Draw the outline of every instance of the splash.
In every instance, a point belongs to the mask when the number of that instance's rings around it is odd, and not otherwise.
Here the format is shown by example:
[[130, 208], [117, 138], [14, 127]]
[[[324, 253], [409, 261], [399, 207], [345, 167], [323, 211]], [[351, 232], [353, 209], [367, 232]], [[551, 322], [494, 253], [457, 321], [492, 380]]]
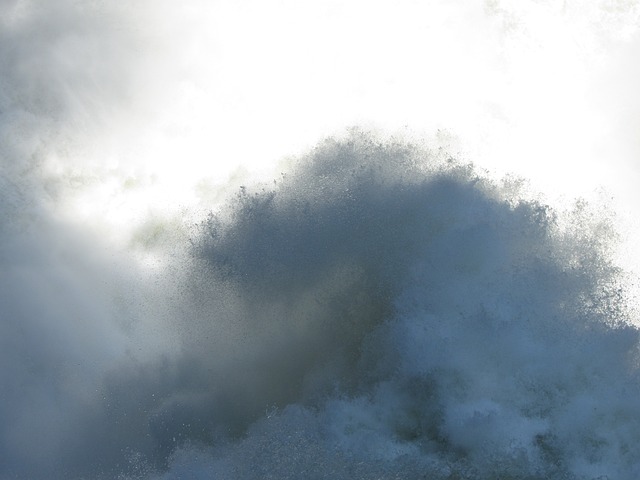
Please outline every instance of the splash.
[[[126, 7], [99, 1], [0, 0], [0, 315], [0, 479], [354, 478], [365, 479], [638, 479], [638, 315], [632, 296], [635, 252], [619, 257], [619, 205], [544, 200], [514, 176], [498, 181], [500, 171], [518, 171], [554, 193], [589, 194], [595, 183], [613, 186], [619, 202], [635, 205], [636, 144], [633, 58], [637, 32], [637, 2], [533, 2], [511, 5], [501, 2], [399, 2], [302, 7], [294, 2], [167, 2], [142, 0]], [[404, 133], [398, 137], [356, 128], [312, 145], [320, 138], [354, 123]], [[268, 181], [251, 170], [290, 153]]]
[[[626, 294], [624, 273], [611, 259], [616, 236], [609, 219], [580, 201], [569, 211], [557, 211], [527, 196], [514, 180], [489, 181], [472, 166], [458, 163], [445, 151], [354, 130], [343, 138], [329, 138], [299, 160], [293, 169], [271, 185], [245, 187], [195, 227], [182, 255], [152, 282], [99, 262], [90, 269], [87, 264], [91, 250], [78, 241], [62, 249], [75, 248], [75, 271], [84, 264], [86, 289], [68, 276], [69, 261], [61, 263], [42, 246], [55, 247], [60, 240], [16, 246], [16, 251], [40, 252], [38, 277], [19, 261], [3, 274], [5, 312], [3, 362], [23, 373], [9, 375], [2, 448], [4, 478], [164, 478], [300, 478], [491, 478], [635, 478], [638, 472], [639, 383], [637, 367], [638, 332]], [[118, 310], [91, 288], [108, 273], [114, 285], [125, 281]], [[62, 336], [63, 344], [32, 345], [36, 330]], [[25, 304], [16, 293], [25, 288], [39, 292], [39, 302]], [[34, 450], [26, 444], [39, 437], [38, 462], [27, 461]], [[94, 364], [76, 369], [90, 357]]]
[[168, 472], [156, 478], [252, 478], [270, 476], [281, 478], [469, 478], [635, 478], [640, 459], [636, 450], [638, 421], [637, 329], [631, 326], [622, 273], [611, 261], [607, 250], [614, 236], [609, 223], [582, 204], [563, 214], [533, 200], [524, 200], [512, 184], [498, 185], [441, 153], [399, 142], [385, 143], [360, 131], [346, 139], [325, 141], [271, 188], [241, 190], [233, 201], [202, 223], [193, 237], [195, 281], [189, 286], [193, 303], [200, 302], [196, 320], [181, 328], [184, 353], [162, 367], [150, 363], [138, 376], [125, 382], [127, 395], [154, 377], [155, 384], [143, 390], [165, 391], [152, 410], [148, 426], [163, 460], [169, 452]]

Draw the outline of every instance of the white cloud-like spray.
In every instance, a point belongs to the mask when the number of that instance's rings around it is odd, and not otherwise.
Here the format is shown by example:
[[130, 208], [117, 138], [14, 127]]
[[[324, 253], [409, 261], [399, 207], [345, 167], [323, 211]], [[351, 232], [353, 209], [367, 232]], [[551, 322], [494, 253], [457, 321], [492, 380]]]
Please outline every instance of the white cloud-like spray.
[[[560, 191], [590, 195], [597, 177], [618, 197], [614, 206], [633, 205], [638, 147], [631, 132], [637, 112], [632, 71], [622, 66], [637, 48], [636, 2], [591, 2], [579, 8], [571, 2], [432, 2], [420, 8], [413, 2], [331, 2], [305, 7], [297, 2], [138, 2], [125, 6], [99, 1], [1, 0], [0, 15], [0, 478], [375, 478], [637, 478], [640, 461], [636, 323], [630, 279], [618, 254], [615, 216], [581, 200], [553, 208], [514, 177], [497, 181], [494, 174], [512, 171], [527, 175], [554, 200]], [[379, 132], [356, 128], [337, 135], [346, 125], [361, 123]], [[489, 172], [464, 163], [476, 158]]]

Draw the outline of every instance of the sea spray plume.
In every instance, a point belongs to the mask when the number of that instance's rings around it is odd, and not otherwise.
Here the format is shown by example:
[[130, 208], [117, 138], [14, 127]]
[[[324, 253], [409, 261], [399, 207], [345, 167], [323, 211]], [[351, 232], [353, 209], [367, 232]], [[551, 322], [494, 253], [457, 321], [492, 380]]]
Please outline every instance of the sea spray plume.
[[159, 441], [182, 428], [170, 420], [177, 412], [214, 430], [214, 447], [184, 447], [174, 452], [166, 479], [188, 474], [201, 478], [254, 478], [273, 475], [279, 478], [467, 478], [561, 479], [637, 478], [640, 455], [637, 450], [640, 412], [636, 358], [638, 332], [629, 323], [620, 271], [613, 265], [607, 248], [613, 237], [609, 222], [579, 203], [572, 212], [556, 213], [538, 202], [525, 200], [513, 185], [494, 184], [439, 152], [398, 142], [386, 143], [366, 133], [354, 132], [346, 139], [325, 141], [271, 188], [241, 191], [228, 206], [205, 221], [196, 239], [193, 294], [201, 306], [183, 338], [186, 354], [179, 362], [189, 366], [189, 384], [176, 380], [154, 413], [165, 420]]
[[[636, 365], [637, 331], [628, 325], [620, 274], [607, 255], [613, 233], [607, 221], [580, 204], [566, 215], [524, 198], [512, 183], [496, 184], [449, 158], [446, 152], [353, 131], [347, 138], [322, 142], [272, 186], [247, 187], [195, 229], [190, 259], [181, 258], [159, 278], [161, 290], [97, 263], [95, 269], [83, 267], [94, 251], [76, 232], [54, 225], [41, 227], [47, 242], [35, 237], [30, 245], [14, 234], [3, 233], [3, 336], [3, 385], [10, 386], [2, 401], [2, 478], [266, 478], [492, 478], [636, 478], [639, 410]], [[19, 291], [49, 292], [25, 266], [26, 255], [62, 294], [45, 296], [30, 304]], [[98, 285], [123, 281], [125, 307], [121, 311]], [[138, 354], [145, 341], [162, 345], [167, 336], [176, 345]], [[52, 324], [55, 341], [43, 343], [37, 333]], [[73, 329], [78, 318], [97, 330]], [[158, 304], [150, 312], [128, 304]], [[74, 261], [59, 262], [72, 248]]]

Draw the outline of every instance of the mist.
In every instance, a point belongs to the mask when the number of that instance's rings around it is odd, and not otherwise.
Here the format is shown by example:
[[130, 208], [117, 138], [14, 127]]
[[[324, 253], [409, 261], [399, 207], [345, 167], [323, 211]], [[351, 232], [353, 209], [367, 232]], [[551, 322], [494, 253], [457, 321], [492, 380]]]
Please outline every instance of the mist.
[[126, 7], [94, 2], [4, 0], [0, 10], [0, 479], [391, 478], [637, 479], [639, 469], [637, 254], [638, 223], [635, 58], [638, 45], [638, 3], [494, 2], [367, 4], [355, 2], [302, 6], [291, 3], [136, 2]]

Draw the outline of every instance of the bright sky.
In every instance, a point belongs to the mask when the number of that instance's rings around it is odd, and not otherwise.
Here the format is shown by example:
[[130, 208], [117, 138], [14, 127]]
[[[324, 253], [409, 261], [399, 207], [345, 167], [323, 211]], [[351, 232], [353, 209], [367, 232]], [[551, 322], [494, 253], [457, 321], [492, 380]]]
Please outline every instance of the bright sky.
[[[83, 152], [97, 177], [68, 202], [70, 213], [122, 226], [151, 213], [210, 207], [222, 198], [225, 184], [232, 190], [252, 176], [278, 177], [277, 161], [309, 147], [324, 136], [358, 125], [419, 136], [447, 135], [455, 152], [498, 175], [513, 173], [530, 179], [533, 190], [542, 190], [551, 197], [613, 197], [614, 206], [627, 223], [637, 226], [640, 201], [637, 185], [640, 179], [640, 63], [639, 8], [636, 1], [466, 0], [459, 1], [369, 0], [303, 2], [291, 0], [222, 0], [214, 2], [191, 0], [184, 2], [142, 2], [125, 14], [135, 40], [127, 72], [132, 101], [110, 115]], [[53, 171], [66, 162], [52, 160]]]

